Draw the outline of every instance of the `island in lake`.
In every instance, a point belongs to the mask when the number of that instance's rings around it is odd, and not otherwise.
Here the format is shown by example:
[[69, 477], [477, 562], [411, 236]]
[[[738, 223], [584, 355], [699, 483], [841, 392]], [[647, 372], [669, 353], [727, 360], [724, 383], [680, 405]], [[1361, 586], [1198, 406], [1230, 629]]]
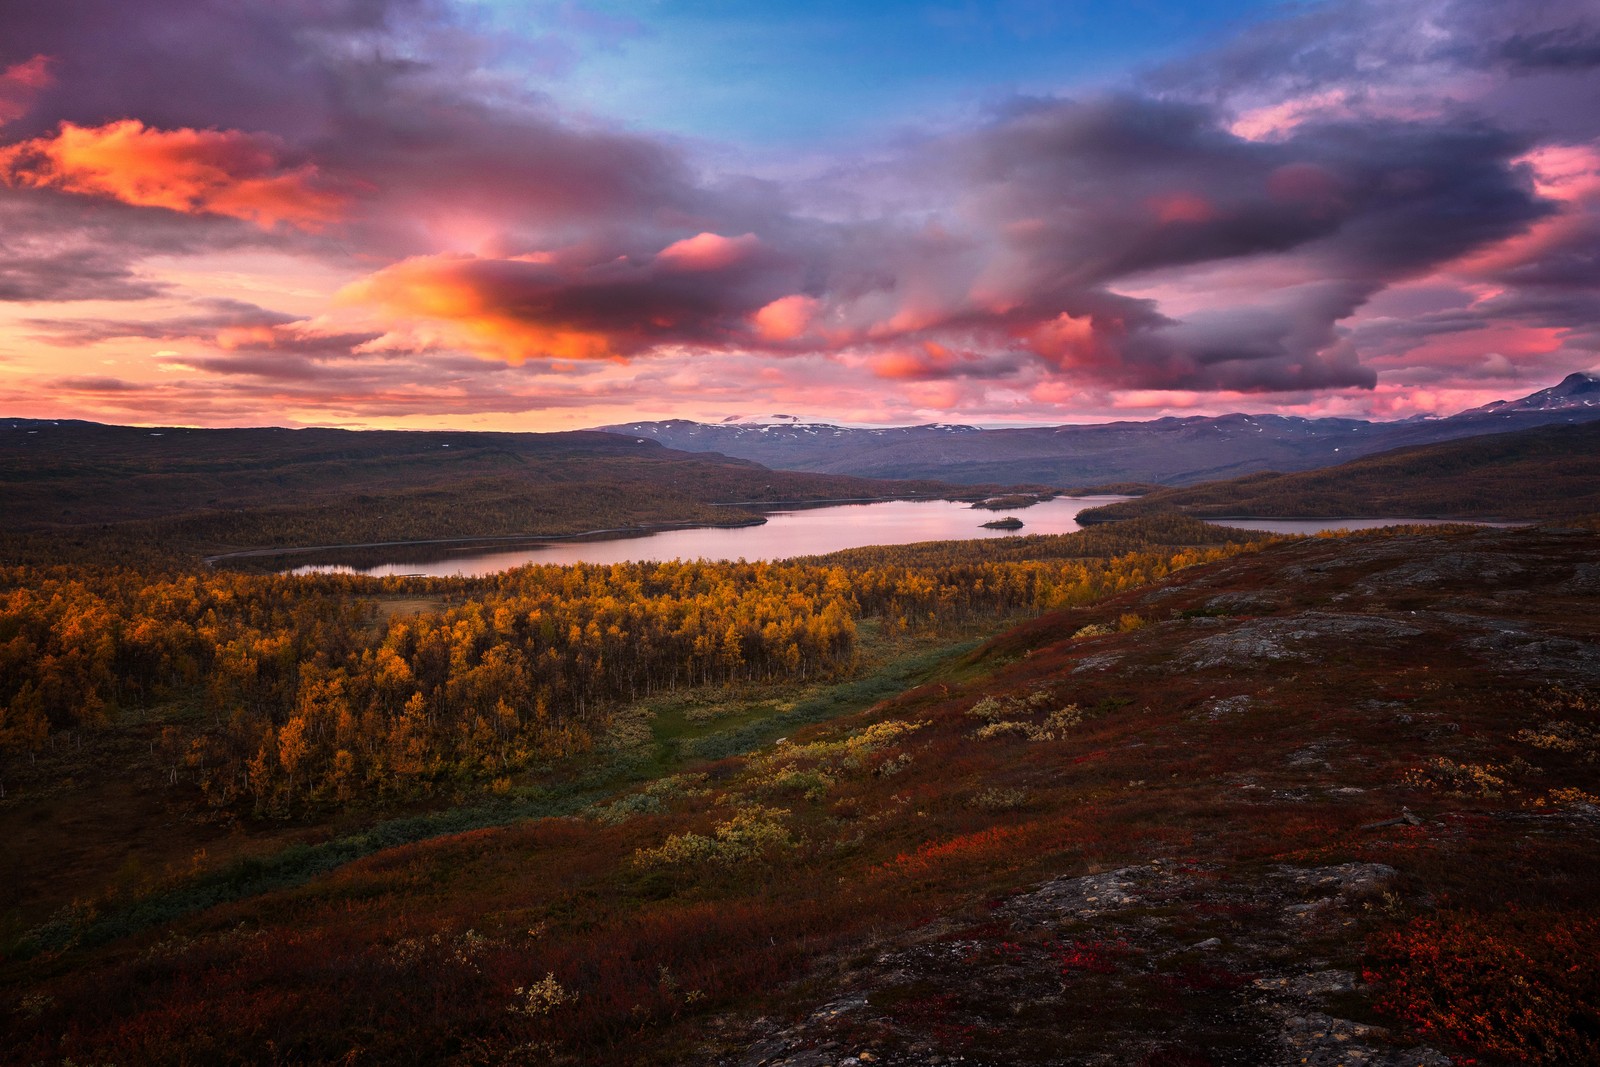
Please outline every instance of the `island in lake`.
[[1013, 530], [1022, 528], [1024, 525], [1023, 521], [1013, 516], [1009, 516], [1004, 518], [994, 520], [981, 524], [981, 528], [990, 529], [1004, 529]]

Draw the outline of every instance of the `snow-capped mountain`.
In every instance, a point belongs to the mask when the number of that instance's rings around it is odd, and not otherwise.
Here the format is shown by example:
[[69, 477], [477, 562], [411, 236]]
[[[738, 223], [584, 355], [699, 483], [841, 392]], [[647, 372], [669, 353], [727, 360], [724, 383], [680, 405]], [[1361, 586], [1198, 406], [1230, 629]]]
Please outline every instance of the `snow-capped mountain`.
[[1516, 400], [1498, 401], [1474, 410], [1486, 413], [1567, 411], [1589, 409], [1600, 409], [1600, 374], [1578, 372], [1569, 375], [1556, 385]]
[[892, 478], [931, 478], [962, 483], [1038, 483], [1065, 487], [1130, 482], [1184, 485], [1268, 470], [1287, 472], [1327, 466], [1389, 449], [1556, 423], [1600, 418], [1600, 376], [1574, 373], [1557, 385], [1518, 400], [1498, 402], [1446, 418], [1412, 418], [1393, 422], [1239, 414], [1049, 427], [987, 429], [961, 424], [936, 424], [874, 429], [845, 427], [791, 415], [739, 416], [716, 423], [676, 420], [616, 424], [601, 430], [655, 440], [673, 449], [720, 453], [783, 469]]

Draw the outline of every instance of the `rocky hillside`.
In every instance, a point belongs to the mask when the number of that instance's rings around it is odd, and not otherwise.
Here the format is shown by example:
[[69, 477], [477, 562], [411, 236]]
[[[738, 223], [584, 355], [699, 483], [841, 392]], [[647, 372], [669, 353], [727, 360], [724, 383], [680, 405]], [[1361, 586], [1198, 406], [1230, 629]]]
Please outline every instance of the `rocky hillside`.
[[913, 696], [881, 713], [927, 717], [932, 731], [966, 738], [935, 799], [927, 776], [903, 784], [923, 815], [953, 801], [1007, 815], [904, 852], [892, 862], [910, 886], [970, 878], [966, 905], [820, 963], [786, 1012], [743, 1026], [720, 1062], [739, 1065], [906, 1064], [1309, 1064], [1594, 1063], [1600, 1055], [1600, 925], [1592, 917], [1600, 892], [1582, 871], [1600, 857], [1600, 700], [1600, 634], [1592, 610], [1600, 591], [1600, 538], [1582, 530], [1309, 540], [1192, 574], [1116, 606], [1149, 622], [1123, 634], [1112, 616], [1045, 619], [993, 645], [989, 657], [1017, 659], [982, 683]]
[[[573, 817], [526, 818], [390, 848], [245, 895], [164, 873], [162, 896], [75, 910], [25, 939], [0, 972], [11, 1036], [0, 1062], [212, 1061], [701, 1064], [754, 1067], [884, 1064], [1324, 1065], [1571, 1064], [1600, 1062], [1600, 532], [1592, 523], [1568, 529], [1417, 531], [1283, 542], [1025, 624], [952, 661], [925, 683], [868, 707], [594, 803]], [[711, 711], [740, 724], [766, 714], [754, 706]], [[618, 744], [650, 743], [650, 725], [636, 723]], [[276, 867], [240, 868], [241, 886]]]

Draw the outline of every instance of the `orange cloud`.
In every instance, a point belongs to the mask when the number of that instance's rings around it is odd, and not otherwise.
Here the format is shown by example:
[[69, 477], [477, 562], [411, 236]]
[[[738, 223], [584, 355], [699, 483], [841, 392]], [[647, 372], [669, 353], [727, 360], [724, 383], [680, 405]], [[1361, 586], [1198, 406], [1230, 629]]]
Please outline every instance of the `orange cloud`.
[[619, 359], [660, 354], [686, 346], [723, 349], [751, 343], [754, 334], [770, 339], [794, 337], [804, 329], [817, 302], [805, 296], [770, 300], [775, 285], [762, 274], [761, 240], [750, 234], [730, 238], [705, 232], [676, 242], [651, 257], [610, 256], [579, 248], [495, 258], [458, 253], [411, 257], [344, 288], [336, 299], [345, 306], [373, 308], [388, 334], [369, 348], [455, 348], [518, 365], [530, 359], [569, 361]]
[[336, 294], [335, 302], [347, 306], [367, 305], [377, 308], [388, 320], [392, 332], [369, 347], [456, 347], [518, 365], [529, 359], [588, 360], [615, 358], [619, 355], [606, 332], [569, 322], [542, 321], [535, 309], [520, 307], [502, 291], [508, 279], [514, 288], [520, 274], [548, 267], [550, 256], [539, 254], [502, 260], [483, 260], [469, 255], [449, 254], [408, 258], [348, 286]]
[[1076, 317], [1064, 312], [1053, 319], [1040, 324], [1028, 331], [1024, 339], [1029, 348], [1038, 355], [1061, 368], [1107, 366], [1114, 362], [1114, 353], [1090, 316]]
[[278, 340], [279, 333], [274, 327], [266, 325], [227, 327], [218, 331], [215, 337], [216, 346], [227, 351], [257, 346], [270, 346]]
[[211, 214], [243, 219], [268, 230], [281, 223], [316, 232], [339, 219], [348, 198], [326, 185], [314, 163], [289, 164], [283, 143], [277, 137], [234, 130], [154, 129], [133, 118], [93, 128], [63, 122], [55, 137], [35, 139], [0, 148], [0, 181], [13, 187], [40, 188], [111, 199], [135, 206], [158, 207], [188, 214]]
[[957, 366], [958, 358], [944, 346], [928, 340], [917, 349], [895, 349], [874, 357], [869, 362], [874, 374], [880, 378], [899, 381], [931, 380], [946, 376]]
[[15, 64], [0, 72], [0, 125], [4, 125], [26, 114], [38, 92], [53, 83], [54, 79], [49, 69], [51, 58], [44, 55], [37, 55], [27, 61]]

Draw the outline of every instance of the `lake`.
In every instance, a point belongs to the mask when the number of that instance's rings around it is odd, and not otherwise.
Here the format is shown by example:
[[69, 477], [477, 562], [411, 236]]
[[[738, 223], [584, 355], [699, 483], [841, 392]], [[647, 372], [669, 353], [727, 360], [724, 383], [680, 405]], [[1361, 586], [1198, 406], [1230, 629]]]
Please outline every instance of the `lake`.
[[1214, 524], [1231, 528], [1294, 535], [1313, 535], [1320, 532], [1341, 530], [1364, 530], [1400, 525], [1467, 525], [1509, 528], [1527, 524], [1523, 523], [1464, 519], [1397, 518], [1217, 518], [1208, 520]]
[[[1075, 517], [1080, 511], [1127, 498], [1115, 496], [1060, 497], [1010, 512], [974, 509], [968, 503], [947, 501], [891, 501], [765, 511], [767, 522], [753, 527], [675, 529], [600, 539], [534, 541], [486, 546], [412, 545], [361, 549], [362, 565], [319, 563], [296, 567], [290, 573], [354, 573], [378, 576], [398, 575], [465, 576], [490, 574], [527, 564], [611, 563], [681, 559], [734, 560], [768, 560], [829, 553], [849, 548], [943, 540], [958, 540], [1075, 532], [1080, 529]], [[1013, 514], [1025, 524], [1017, 531], [982, 529], [982, 523]]]
[[[938, 500], [870, 502], [767, 511], [764, 525], [722, 528], [696, 527], [584, 538], [461, 544], [412, 543], [307, 554], [320, 561], [293, 568], [286, 573], [348, 573], [368, 575], [469, 576], [491, 574], [528, 564], [616, 563], [690, 559], [756, 561], [825, 554], [849, 548], [930, 541], [981, 539], [1074, 532], [1081, 529], [1075, 518], [1082, 510], [1128, 498], [1116, 496], [1059, 497], [1021, 509], [994, 511], [972, 508], [968, 503]], [[1303, 535], [1342, 529], [1369, 529], [1401, 524], [1434, 525], [1471, 521], [1412, 518], [1225, 518], [1211, 521], [1234, 528]], [[1013, 514], [1025, 524], [1020, 530], [983, 529], [981, 524]], [[1477, 521], [1473, 525], [1512, 526], [1521, 524]]]

